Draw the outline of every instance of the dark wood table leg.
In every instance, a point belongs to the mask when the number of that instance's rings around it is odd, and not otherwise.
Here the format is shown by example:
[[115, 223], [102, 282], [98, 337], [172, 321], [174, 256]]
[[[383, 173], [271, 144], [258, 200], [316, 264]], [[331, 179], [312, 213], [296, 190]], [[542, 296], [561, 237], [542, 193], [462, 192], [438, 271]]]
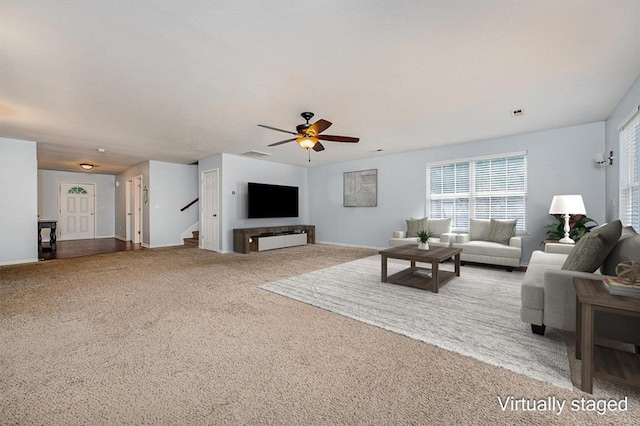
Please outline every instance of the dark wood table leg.
[[582, 306], [577, 297], [576, 299], [576, 325], [575, 340], [576, 338], [575, 347], [575, 356], [577, 360], [581, 360], [581, 344], [582, 340], [581, 336], [582, 324]]
[[460, 253], [457, 253], [455, 256], [455, 272], [456, 276], [460, 277], [460, 263], [461, 265], [460, 258]]
[[56, 224], [54, 221], [50, 229], [50, 246], [52, 251], [56, 251], [57, 247], [56, 240], [57, 242], [56, 229]]
[[39, 224], [38, 229], [38, 251], [41, 252], [43, 251], [42, 244], [42, 237], [41, 232], [42, 228]]
[[589, 303], [582, 303], [582, 325], [581, 336], [582, 340], [581, 345], [582, 364], [581, 379], [581, 389], [585, 392], [592, 393], [593, 377], [593, 363], [594, 351], [593, 332], [594, 318], [593, 306]]
[[388, 282], [387, 281], [387, 257], [385, 254], [381, 254], [381, 281], [384, 283]]
[[439, 292], [439, 282], [440, 278], [439, 269], [439, 262], [437, 261], [433, 261], [432, 264], [432, 292], [437, 293]]

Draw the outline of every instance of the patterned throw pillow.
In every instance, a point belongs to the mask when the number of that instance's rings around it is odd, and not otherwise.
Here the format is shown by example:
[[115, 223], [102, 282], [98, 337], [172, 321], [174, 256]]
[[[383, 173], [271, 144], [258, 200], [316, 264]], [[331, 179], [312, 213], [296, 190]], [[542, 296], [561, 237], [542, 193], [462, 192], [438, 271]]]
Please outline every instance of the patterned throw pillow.
[[491, 219], [489, 231], [486, 240], [502, 244], [508, 245], [511, 238], [515, 236], [515, 232], [517, 220], [499, 220]]
[[428, 230], [427, 218], [416, 219], [412, 218], [406, 221], [407, 225], [407, 231], [406, 238], [417, 237], [419, 232], [423, 230]]
[[594, 272], [599, 268], [617, 242], [621, 234], [622, 226], [620, 219], [597, 228], [584, 236], [576, 243], [574, 248], [569, 254], [562, 267], [563, 270], [569, 270], [587, 272]]

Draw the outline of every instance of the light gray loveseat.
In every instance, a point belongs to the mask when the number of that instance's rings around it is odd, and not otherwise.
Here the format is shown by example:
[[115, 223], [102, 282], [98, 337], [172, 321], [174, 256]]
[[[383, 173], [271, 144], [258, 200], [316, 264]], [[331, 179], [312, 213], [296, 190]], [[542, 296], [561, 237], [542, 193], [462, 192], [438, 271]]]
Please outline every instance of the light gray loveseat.
[[[553, 244], [545, 246], [545, 251], [534, 251], [527, 268], [521, 289], [521, 321], [531, 324], [532, 332], [543, 335], [546, 326], [567, 331], [575, 331], [576, 323], [576, 297], [573, 282], [574, 277], [601, 280], [604, 274], [615, 275], [615, 267], [620, 261], [631, 260], [640, 261], [640, 236], [630, 227], [616, 233], [621, 237], [615, 237], [613, 244], [597, 253], [581, 250], [581, 240], [569, 251], [560, 249], [563, 245]], [[610, 313], [596, 312], [595, 325], [596, 335], [614, 340], [618, 340], [640, 346], [640, 318], [621, 317]], [[621, 228], [620, 222], [616, 221], [594, 230], [588, 236], [592, 239], [605, 240], [600, 234], [606, 232], [606, 228]], [[599, 265], [586, 268], [577, 267], [583, 271], [562, 269], [567, 261], [567, 267], [576, 267], [575, 262], [583, 263], [588, 262]]]
[[515, 235], [516, 220], [507, 221], [499, 220], [470, 219], [469, 233], [456, 235], [452, 247], [462, 249], [461, 257], [461, 261], [465, 261], [496, 265], [506, 266], [508, 271], [512, 271], [514, 267], [520, 267], [522, 254], [522, 238]]
[[434, 236], [429, 239], [429, 245], [444, 247], [450, 247], [456, 234], [451, 233], [451, 218], [442, 219], [422, 218], [418, 219], [412, 218], [406, 221], [407, 231], [394, 231], [393, 237], [389, 241], [389, 247], [394, 247], [409, 244], [418, 244], [417, 232], [425, 230], [430, 231]]

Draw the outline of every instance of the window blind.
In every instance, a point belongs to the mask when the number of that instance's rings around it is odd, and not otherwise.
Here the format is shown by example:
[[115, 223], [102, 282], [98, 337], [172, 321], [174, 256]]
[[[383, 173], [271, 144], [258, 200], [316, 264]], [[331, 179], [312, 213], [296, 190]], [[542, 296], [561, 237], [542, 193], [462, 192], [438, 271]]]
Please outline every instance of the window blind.
[[427, 216], [434, 218], [452, 218], [452, 230], [457, 231], [465, 231], [469, 229], [469, 218], [484, 219], [517, 219], [517, 231], [521, 233], [526, 232], [527, 174], [526, 152], [513, 155], [506, 155], [427, 165]]
[[640, 116], [639, 107], [636, 107], [635, 112], [621, 127], [619, 135], [620, 163], [619, 189], [620, 209], [619, 213], [620, 219], [624, 226], [632, 226], [635, 230], [640, 232]]

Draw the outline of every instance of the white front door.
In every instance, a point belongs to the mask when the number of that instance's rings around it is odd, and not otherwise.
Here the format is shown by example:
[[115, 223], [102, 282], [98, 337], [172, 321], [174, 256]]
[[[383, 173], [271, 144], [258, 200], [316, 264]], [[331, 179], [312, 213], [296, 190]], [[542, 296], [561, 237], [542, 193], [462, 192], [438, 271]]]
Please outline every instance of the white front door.
[[201, 188], [201, 193], [202, 197], [201, 204], [200, 233], [201, 242], [200, 246], [204, 249], [218, 251], [220, 250], [218, 239], [219, 220], [218, 203], [218, 169], [202, 173]]
[[59, 222], [57, 227], [59, 232], [59, 240], [91, 239], [95, 238], [95, 188], [93, 184], [68, 183], [60, 182], [60, 215]]

